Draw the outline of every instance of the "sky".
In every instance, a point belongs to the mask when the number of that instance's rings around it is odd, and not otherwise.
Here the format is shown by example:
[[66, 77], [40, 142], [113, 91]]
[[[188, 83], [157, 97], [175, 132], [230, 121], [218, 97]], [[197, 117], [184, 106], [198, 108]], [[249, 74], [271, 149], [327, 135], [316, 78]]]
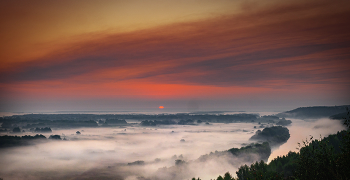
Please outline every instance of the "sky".
[[350, 2], [345, 0], [331, 1], [315, 0], [303, 1], [293, 0], [281, 1], [233, 0], [209, 1], [205, 0], [177, 1], [156, 0], [144, 1], [131, 0], [127, 1], [64, 1], [14, 1], [0, 1], [0, 112], [80, 111], [87, 110], [112, 111], [154, 111], [163, 106], [165, 111], [230, 110], [282, 111], [304, 106], [327, 105], [341, 105], [350, 103], [350, 18]]

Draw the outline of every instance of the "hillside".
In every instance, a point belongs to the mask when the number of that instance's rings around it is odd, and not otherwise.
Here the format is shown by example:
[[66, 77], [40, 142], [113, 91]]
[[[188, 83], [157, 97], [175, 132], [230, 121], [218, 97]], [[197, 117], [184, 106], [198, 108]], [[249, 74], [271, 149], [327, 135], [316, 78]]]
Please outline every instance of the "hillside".
[[344, 105], [340, 106], [320, 106], [304, 107], [300, 107], [293, 110], [288, 111], [277, 114], [276, 116], [283, 118], [291, 118], [308, 119], [327, 118], [334, 115], [347, 112], [346, 111], [346, 107], [350, 108], [350, 105]]

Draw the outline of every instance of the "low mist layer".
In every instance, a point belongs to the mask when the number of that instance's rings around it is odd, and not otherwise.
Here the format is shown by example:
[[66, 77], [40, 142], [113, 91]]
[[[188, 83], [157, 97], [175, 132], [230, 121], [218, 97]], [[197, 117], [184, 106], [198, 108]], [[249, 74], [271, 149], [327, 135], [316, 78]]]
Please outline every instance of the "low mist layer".
[[[193, 177], [200, 177], [204, 179], [212, 179], [228, 171], [234, 174], [241, 165], [259, 161], [261, 157], [253, 155], [248, 159], [244, 155], [236, 156], [224, 152], [230, 149], [243, 147], [255, 141], [249, 140], [257, 131], [272, 125], [258, 122], [232, 123], [203, 123], [192, 125], [169, 125], [141, 126], [142, 123], [132, 120], [126, 126], [83, 128], [72, 128], [68, 129], [52, 128], [52, 132], [42, 133], [47, 137], [53, 134], [59, 135], [66, 140], [48, 140], [31, 145], [5, 148], [0, 149], [0, 177], [6, 179], [124, 179], [128, 180], [139, 179], [189, 179]], [[322, 137], [340, 130], [344, 129], [340, 121], [326, 118], [310, 122], [291, 118], [292, 123], [288, 126], [290, 137], [287, 142], [279, 147], [273, 147], [269, 161], [278, 156], [284, 155], [291, 151], [295, 151], [298, 143], [311, 135], [317, 138], [321, 133]], [[2, 132], [2, 135], [30, 135], [34, 136], [37, 132], [30, 132], [14, 133]], [[260, 120], [270, 118], [273, 116], [261, 116]], [[201, 159], [204, 155], [210, 155], [205, 160]]]
[[[119, 165], [126, 165], [131, 162], [140, 161], [147, 162], [144, 166], [135, 168], [145, 170], [132, 170], [136, 167], [121, 166], [131, 170], [130, 176], [135, 175], [149, 176], [160, 168], [174, 166], [176, 159], [182, 159], [186, 161], [197, 159], [201, 155], [216, 151], [220, 151], [229, 149], [233, 147], [239, 147], [251, 137], [254, 131], [252, 124], [243, 123], [223, 124], [214, 124], [209, 125], [197, 126], [182, 126], [176, 125], [151, 128], [139, 127], [103, 128], [67, 129], [59, 130], [53, 130], [53, 134], [59, 134], [69, 141], [62, 141], [55, 140], [30, 146], [10, 148], [1, 150], [1, 173], [4, 178], [8, 179], [12, 177], [15, 179], [21, 177], [29, 178], [34, 175], [33, 179], [44, 178], [52, 175], [51, 171], [55, 172], [58, 171], [64, 174], [58, 173], [56, 178], [64, 178], [65, 175], [76, 175], [94, 169], [102, 169]], [[216, 171], [210, 170], [214, 178], [216, 174], [226, 171], [224, 167]], [[195, 174], [206, 174], [205, 168]], [[208, 168], [213, 169], [208, 163]], [[79, 130], [81, 134], [75, 134]], [[129, 175], [123, 175], [124, 179]], [[218, 161], [214, 162], [218, 165]]]

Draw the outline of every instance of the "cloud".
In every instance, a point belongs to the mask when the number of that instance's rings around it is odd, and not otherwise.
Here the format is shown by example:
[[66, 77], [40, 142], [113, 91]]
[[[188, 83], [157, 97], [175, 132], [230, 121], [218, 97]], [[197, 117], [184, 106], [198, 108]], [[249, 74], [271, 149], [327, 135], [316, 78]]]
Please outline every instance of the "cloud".
[[[123, 76], [111, 76], [99, 79], [103, 81], [119, 81], [133, 79], [148, 79], [152, 81], [223, 86], [241, 85], [253, 86], [262, 81], [277, 80], [285, 80], [291, 83], [297, 82], [306, 83], [335, 83], [334, 79], [348, 83], [339, 73], [350, 74], [345, 70], [350, 66], [347, 61], [350, 56], [347, 52], [350, 48], [347, 16], [350, 12], [346, 9], [340, 12], [332, 11], [325, 11], [330, 3], [317, 3], [291, 4], [275, 6], [263, 9], [257, 9], [236, 15], [227, 15], [215, 18], [194, 22], [180, 23], [143, 30], [118, 34], [101, 35], [91, 40], [86, 40], [67, 46], [40, 59], [23, 63], [16, 64], [8, 70], [1, 73], [1, 83], [64, 79], [107, 71], [135, 71], [136, 73]], [[333, 67], [329, 67], [329, 61], [333, 62]], [[331, 53], [337, 50], [337, 54]], [[318, 68], [308, 70], [313, 67]]]
[[[211, 100], [230, 100], [229, 107], [218, 101], [216, 108], [232, 108], [234, 104], [245, 104], [254, 105], [290, 103], [293, 101], [293, 107], [315, 105], [346, 104], [349, 99], [347, 93], [350, 87], [349, 75], [350, 39], [348, 30], [350, 25], [348, 18], [350, 12], [348, 2], [311, 1], [305, 2], [298, 1], [258, 3], [244, 1], [240, 11], [213, 16], [209, 18], [169, 24], [141, 30], [120, 32], [110, 31], [102, 31], [82, 34], [64, 42], [50, 42], [47, 49], [42, 47], [42, 56], [11, 63], [2, 62], [0, 68], [0, 95], [4, 100], [0, 106], [4, 109], [19, 109], [27, 107], [31, 109], [49, 108], [53, 110], [59, 106], [61, 110], [80, 108], [67, 105], [81, 98], [90, 99], [89, 103], [80, 104], [78, 107], [95, 108], [113, 100], [112, 105], [124, 108], [122, 99], [164, 99], [176, 101], [180, 99], [184, 100], [181, 107], [187, 106], [188, 99]], [[55, 43], [55, 48], [50, 47]]]

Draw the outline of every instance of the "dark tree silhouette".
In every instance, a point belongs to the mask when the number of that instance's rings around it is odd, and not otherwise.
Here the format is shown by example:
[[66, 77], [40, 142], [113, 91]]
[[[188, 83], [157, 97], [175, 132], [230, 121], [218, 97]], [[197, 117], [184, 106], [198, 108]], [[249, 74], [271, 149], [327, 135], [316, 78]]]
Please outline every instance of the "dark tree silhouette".
[[61, 140], [61, 139], [60, 135], [50, 135], [49, 139], [60, 140]]

